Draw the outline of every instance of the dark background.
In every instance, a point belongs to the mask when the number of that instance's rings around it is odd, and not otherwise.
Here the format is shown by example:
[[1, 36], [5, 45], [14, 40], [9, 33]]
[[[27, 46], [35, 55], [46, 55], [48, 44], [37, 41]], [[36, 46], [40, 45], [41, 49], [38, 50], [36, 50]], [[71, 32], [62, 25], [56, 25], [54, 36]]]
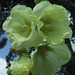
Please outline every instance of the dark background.
[[[34, 0], [0, 0], [0, 38], [1, 38], [1, 37], [4, 33], [3, 28], [2, 30], [2, 25], [5, 20], [6, 20], [7, 16], [11, 15], [10, 14], [10, 12], [13, 6], [17, 5], [15, 4], [20, 4], [25, 5], [32, 8], [35, 6]], [[74, 22], [72, 23], [74, 24], [71, 23], [70, 26], [73, 32], [73, 34], [71, 40], [73, 43], [74, 45], [75, 43], [75, 0], [48, 0], [51, 2], [49, 3], [61, 5], [65, 7], [69, 12], [70, 13], [71, 13], [70, 19], [71, 17], [71, 22]], [[68, 46], [72, 54], [72, 58], [71, 58], [70, 62], [69, 62], [65, 65], [63, 65], [59, 71], [59, 72], [56, 73], [56, 75], [64, 75], [62, 74], [67, 75], [75, 75], [75, 54], [71, 46], [70, 39], [65, 39], [65, 42]], [[14, 58], [18, 56], [14, 53], [12, 52], [8, 52], [10, 53], [6, 56], [7, 66], [7, 67], [11, 65], [10, 61], [13, 61]], [[0, 39], [0, 45], [0, 49], [4, 47], [6, 45], [7, 39], [8, 38], [2, 37], [4, 38]]]

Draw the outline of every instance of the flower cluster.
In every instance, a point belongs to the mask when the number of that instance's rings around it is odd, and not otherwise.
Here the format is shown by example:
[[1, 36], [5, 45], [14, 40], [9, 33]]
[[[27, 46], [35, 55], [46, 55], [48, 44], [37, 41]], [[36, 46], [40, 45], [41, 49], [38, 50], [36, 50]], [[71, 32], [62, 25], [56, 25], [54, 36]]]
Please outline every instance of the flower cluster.
[[[11, 11], [11, 15], [7, 18], [3, 25], [3, 29], [5, 30], [8, 35], [8, 37], [12, 45], [13, 49], [15, 49], [17, 53], [19, 49], [19, 59], [17, 61], [13, 61], [11, 67], [9, 67], [11, 74], [16, 75], [29, 75], [29, 71], [30, 72], [34, 75], [39, 75], [37, 74], [44, 75], [52, 75], [52, 74], [57, 72], [60, 66], [63, 65], [68, 62], [71, 56], [71, 54], [67, 46], [64, 42], [64, 39], [67, 38], [71, 37], [72, 33], [70, 26], [69, 28], [70, 21], [68, 19], [68, 13], [66, 9], [63, 6], [52, 4], [47, 1], [43, 1], [39, 3], [33, 8], [33, 10], [29, 7], [28, 7], [21, 5], [17, 5], [13, 7]], [[28, 56], [32, 53], [32, 49], [28, 49], [28, 47], [33, 48], [31, 47], [35, 47], [35, 50], [31, 56], [31, 57]]]

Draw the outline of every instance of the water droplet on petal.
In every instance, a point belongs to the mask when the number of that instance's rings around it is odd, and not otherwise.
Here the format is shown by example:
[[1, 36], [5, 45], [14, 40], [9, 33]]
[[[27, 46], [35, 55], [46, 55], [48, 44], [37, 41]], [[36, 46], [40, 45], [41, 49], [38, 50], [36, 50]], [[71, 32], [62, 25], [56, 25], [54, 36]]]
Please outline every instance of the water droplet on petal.
[[48, 41], [45, 39], [43, 39], [43, 41]]

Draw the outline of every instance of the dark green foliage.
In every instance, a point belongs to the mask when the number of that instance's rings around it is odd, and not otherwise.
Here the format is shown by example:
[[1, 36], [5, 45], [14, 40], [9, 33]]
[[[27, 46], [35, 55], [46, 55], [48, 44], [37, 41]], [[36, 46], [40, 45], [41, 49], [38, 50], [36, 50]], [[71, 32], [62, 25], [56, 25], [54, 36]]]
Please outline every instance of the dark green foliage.
[[48, 0], [34, 0], [34, 1], [36, 4], [42, 1], [50, 1]]

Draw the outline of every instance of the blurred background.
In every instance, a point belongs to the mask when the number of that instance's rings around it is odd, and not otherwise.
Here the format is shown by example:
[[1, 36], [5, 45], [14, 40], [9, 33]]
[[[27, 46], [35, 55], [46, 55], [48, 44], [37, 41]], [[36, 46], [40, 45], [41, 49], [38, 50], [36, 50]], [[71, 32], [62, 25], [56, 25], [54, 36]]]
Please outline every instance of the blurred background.
[[[18, 57], [15, 53], [11, 52], [10, 51], [9, 49], [11, 45], [11, 43], [10, 43], [6, 33], [5, 32], [4, 30], [3, 32], [2, 25], [3, 23], [10, 14], [10, 12], [13, 6], [18, 5], [16, 4], [26, 5], [27, 7], [31, 7], [33, 10], [33, 8], [35, 5], [34, 0], [0, 0], [0, 75], [7, 75], [6, 72], [7, 68], [11, 65], [11, 61], [12, 61], [18, 58]], [[72, 54], [71, 60], [65, 65], [61, 66], [60, 69], [55, 75], [75, 75], [75, 0], [48, 0], [51, 2], [49, 3], [61, 5], [63, 6], [68, 10], [69, 14], [69, 19], [71, 23], [70, 22], [70, 26], [73, 32], [72, 37], [68, 39], [65, 39], [65, 42], [68, 46]]]

